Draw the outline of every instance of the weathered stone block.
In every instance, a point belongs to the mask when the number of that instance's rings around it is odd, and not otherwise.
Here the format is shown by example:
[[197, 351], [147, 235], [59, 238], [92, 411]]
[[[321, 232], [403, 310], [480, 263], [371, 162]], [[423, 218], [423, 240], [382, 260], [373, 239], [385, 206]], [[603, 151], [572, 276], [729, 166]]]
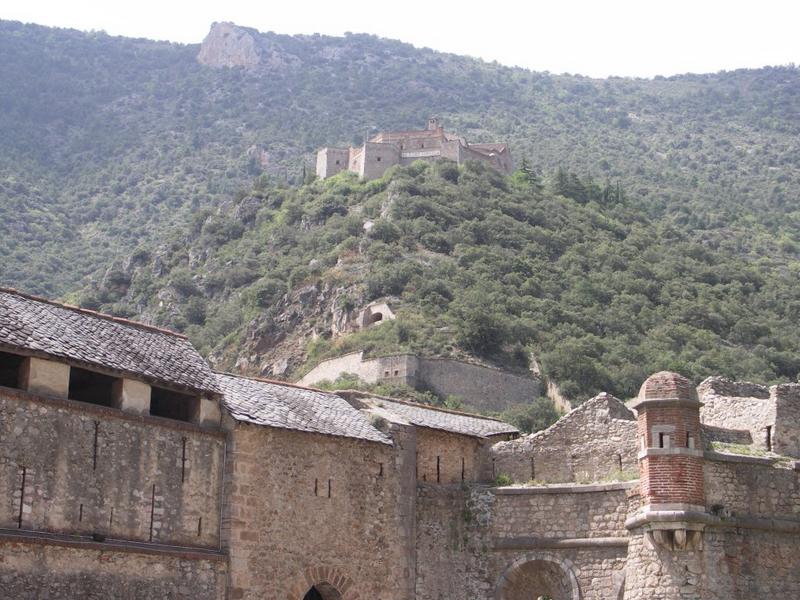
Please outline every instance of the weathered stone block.
[[193, 421], [202, 426], [212, 427], [213, 426], [219, 426], [221, 421], [221, 410], [218, 400], [204, 398], [200, 398], [196, 410]]
[[69, 390], [70, 366], [66, 364], [34, 357], [27, 357], [20, 368], [20, 387], [29, 392], [41, 395], [62, 398], [67, 398]]
[[151, 388], [149, 385], [139, 381], [123, 378], [115, 381], [112, 388], [112, 398], [113, 406], [134, 414], [140, 414], [144, 415], [149, 414], [150, 408]]

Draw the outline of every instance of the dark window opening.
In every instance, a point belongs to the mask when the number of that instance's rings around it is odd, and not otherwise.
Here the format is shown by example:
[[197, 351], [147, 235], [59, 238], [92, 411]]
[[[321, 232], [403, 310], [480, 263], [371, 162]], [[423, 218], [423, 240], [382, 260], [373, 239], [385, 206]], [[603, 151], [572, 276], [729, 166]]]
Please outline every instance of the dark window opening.
[[338, 165], [340, 164], [340, 160], [337, 160], [336, 159], [335, 164]]
[[0, 386], [15, 388], [19, 388], [19, 379], [20, 369], [25, 357], [0, 351]]
[[73, 400], [109, 407], [113, 405], [113, 399], [112, 388], [116, 378], [98, 373], [74, 367], [70, 367], [70, 372], [68, 397]]
[[665, 446], [665, 433], [661, 432], [660, 431], [658, 435], [659, 437], [659, 448], [664, 448]]
[[441, 482], [441, 463], [440, 456], [436, 456], [436, 482], [439, 483]]
[[423, 142], [422, 144], [421, 142], [420, 147], [423, 148], [425, 147]]
[[461, 480], [464, 481], [466, 473], [465, 472], [465, 460], [462, 456], [461, 461]]
[[766, 446], [768, 451], [772, 451], [772, 426], [767, 426], [766, 429]]
[[197, 411], [200, 399], [193, 396], [156, 387], [151, 387], [150, 415], [182, 421], [191, 422]]
[[377, 312], [379, 313], [375, 313], [370, 316], [370, 319], [372, 323], [376, 323], [382, 321], [383, 317], [382, 313]]
[[384, 374], [385, 377], [389, 377], [390, 375], [390, 371], [385, 369]]
[[379, 162], [381, 162], [381, 157], [376, 157], [376, 161]]
[[394, 375], [395, 377], [399, 376], [399, 370], [394, 370]]

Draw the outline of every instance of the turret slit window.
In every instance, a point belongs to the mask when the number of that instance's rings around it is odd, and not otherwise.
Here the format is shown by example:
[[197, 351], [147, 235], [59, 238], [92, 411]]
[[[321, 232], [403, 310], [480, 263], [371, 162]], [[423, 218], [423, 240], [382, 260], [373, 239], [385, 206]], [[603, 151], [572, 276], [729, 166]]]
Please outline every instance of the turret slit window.
[[694, 437], [691, 433], [687, 433], [687, 442], [686, 447], [690, 449], [694, 449], [695, 447], [695, 442]]

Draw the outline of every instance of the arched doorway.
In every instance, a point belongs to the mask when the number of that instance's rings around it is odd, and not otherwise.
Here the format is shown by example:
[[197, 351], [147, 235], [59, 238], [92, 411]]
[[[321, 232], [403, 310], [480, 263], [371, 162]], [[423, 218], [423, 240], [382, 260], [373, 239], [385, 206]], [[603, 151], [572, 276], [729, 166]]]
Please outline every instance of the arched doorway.
[[322, 582], [314, 585], [308, 590], [302, 600], [342, 600], [342, 596], [335, 587], [326, 582]]
[[495, 599], [500, 600], [580, 600], [580, 593], [577, 580], [570, 563], [555, 557], [538, 555], [540, 556], [527, 556], [515, 562], [501, 577], [497, 585]]

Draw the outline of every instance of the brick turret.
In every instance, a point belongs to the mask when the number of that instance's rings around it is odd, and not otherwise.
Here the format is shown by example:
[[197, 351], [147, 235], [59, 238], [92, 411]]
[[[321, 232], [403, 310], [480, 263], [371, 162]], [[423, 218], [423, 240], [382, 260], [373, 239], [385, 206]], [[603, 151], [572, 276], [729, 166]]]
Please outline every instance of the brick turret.
[[689, 380], [679, 374], [668, 372], [660, 372], [651, 376], [643, 384], [633, 407], [638, 413], [639, 463], [643, 508], [635, 522], [647, 525], [657, 543], [676, 549], [699, 545], [705, 504], [703, 461], [700, 422], [700, 404], [695, 388]]
[[639, 452], [642, 493], [647, 503], [653, 507], [668, 505], [669, 509], [690, 507], [704, 510], [705, 500], [703, 481], [703, 456], [700, 439], [700, 405], [695, 388], [689, 380], [675, 373], [661, 372], [650, 376], [643, 384], [634, 407], [638, 413]]

